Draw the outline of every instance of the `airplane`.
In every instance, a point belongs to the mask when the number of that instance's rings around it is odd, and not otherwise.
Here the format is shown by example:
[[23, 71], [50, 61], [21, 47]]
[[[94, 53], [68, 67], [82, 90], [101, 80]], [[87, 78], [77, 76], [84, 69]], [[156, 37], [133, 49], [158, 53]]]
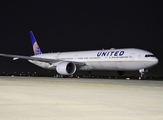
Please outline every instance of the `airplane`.
[[154, 54], [145, 50], [140, 49], [136, 48], [132, 48], [114, 49], [114, 48], [103, 50], [105, 49], [99, 50], [80, 51], [68, 52], [47, 53], [42, 53], [40, 49], [32, 31], [29, 31], [32, 43], [34, 54], [33, 56], [10, 55], [8, 54], [0, 54], [0, 56], [7, 57], [12, 57], [14, 61], [15, 60], [20, 59], [25, 59], [34, 64], [45, 69], [54, 70], [56, 70], [58, 74], [63, 75], [72, 75], [78, 70], [83, 70], [88, 71], [99, 70], [116, 71], [121, 75], [123, 75], [125, 71], [134, 71], [138, 70], [140, 74], [139, 80], [144, 78], [144, 73], [147, 72], [148, 68], [152, 67], [158, 63], [158, 59], [154, 56]]

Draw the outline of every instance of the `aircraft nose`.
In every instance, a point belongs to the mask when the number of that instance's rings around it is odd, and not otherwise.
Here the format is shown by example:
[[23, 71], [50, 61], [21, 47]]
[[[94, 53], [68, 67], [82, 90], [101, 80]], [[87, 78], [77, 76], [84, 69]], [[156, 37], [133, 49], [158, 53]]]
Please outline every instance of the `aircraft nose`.
[[151, 57], [149, 60], [148, 58], [149, 62], [145, 63], [146, 68], [147, 67], [151, 67], [156, 65], [157, 63], [158, 65], [159, 60], [155, 57]]
[[158, 58], [154, 57], [151, 59], [151, 65], [153, 66], [157, 64], [158, 64], [159, 61]]
[[158, 64], [159, 61], [158, 58], [155, 57], [154, 59], [154, 63], [155, 65]]

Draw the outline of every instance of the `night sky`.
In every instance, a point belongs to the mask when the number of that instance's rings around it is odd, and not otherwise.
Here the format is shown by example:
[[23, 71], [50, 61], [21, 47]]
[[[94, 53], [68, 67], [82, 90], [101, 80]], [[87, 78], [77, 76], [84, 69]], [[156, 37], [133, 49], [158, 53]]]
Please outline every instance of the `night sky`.
[[[33, 55], [33, 52], [30, 38], [29, 31], [33, 31], [40, 48], [43, 53], [52, 52], [74, 51], [91, 50], [96, 50], [104, 48], [106, 49], [115, 48], [138, 48], [146, 50], [152, 52], [159, 60], [159, 64], [149, 70], [148, 75], [152, 75], [163, 76], [162, 72], [163, 66], [163, 23], [162, 25], [163, 19], [163, 3], [161, 0], [155, 1], [137, 1], [139, 0], [131, 1], [120, 1], [116, 0], [107, 2], [90, 2], [86, 1], [66, 2], [57, 2], [52, 0], [38, 1], [20, 1], [17, 0], [8, 2], [10, 1], [1, 2], [0, 7], [0, 53], [12, 54], [30, 56], [28, 55]], [[48, 70], [45, 70], [34, 65], [25, 60], [21, 60], [13, 61], [12, 58], [8, 58], [0, 57], [0, 73], [4, 72], [9, 73], [19, 72], [23, 71], [24, 73], [37, 71], [37, 73], [48, 73]]]

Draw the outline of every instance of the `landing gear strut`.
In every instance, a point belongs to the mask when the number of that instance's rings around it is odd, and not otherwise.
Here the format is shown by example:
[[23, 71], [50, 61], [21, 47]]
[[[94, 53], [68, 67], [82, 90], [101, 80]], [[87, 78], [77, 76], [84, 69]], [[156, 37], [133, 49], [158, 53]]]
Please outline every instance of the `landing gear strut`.
[[144, 73], [149, 71], [147, 70], [149, 69], [140, 69], [139, 71], [140, 75], [139, 80], [143, 80], [144, 78]]

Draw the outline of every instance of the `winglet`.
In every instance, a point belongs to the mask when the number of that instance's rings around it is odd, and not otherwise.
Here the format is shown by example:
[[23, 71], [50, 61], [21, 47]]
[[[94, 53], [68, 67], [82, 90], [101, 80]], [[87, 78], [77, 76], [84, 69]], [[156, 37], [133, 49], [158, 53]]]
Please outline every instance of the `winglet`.
[[28, 32], [30, 33], [31, 40], [34, 53], [36, 55], [42, 54], [41, 50], [40, 49], [34, 36], [32, 31]]

